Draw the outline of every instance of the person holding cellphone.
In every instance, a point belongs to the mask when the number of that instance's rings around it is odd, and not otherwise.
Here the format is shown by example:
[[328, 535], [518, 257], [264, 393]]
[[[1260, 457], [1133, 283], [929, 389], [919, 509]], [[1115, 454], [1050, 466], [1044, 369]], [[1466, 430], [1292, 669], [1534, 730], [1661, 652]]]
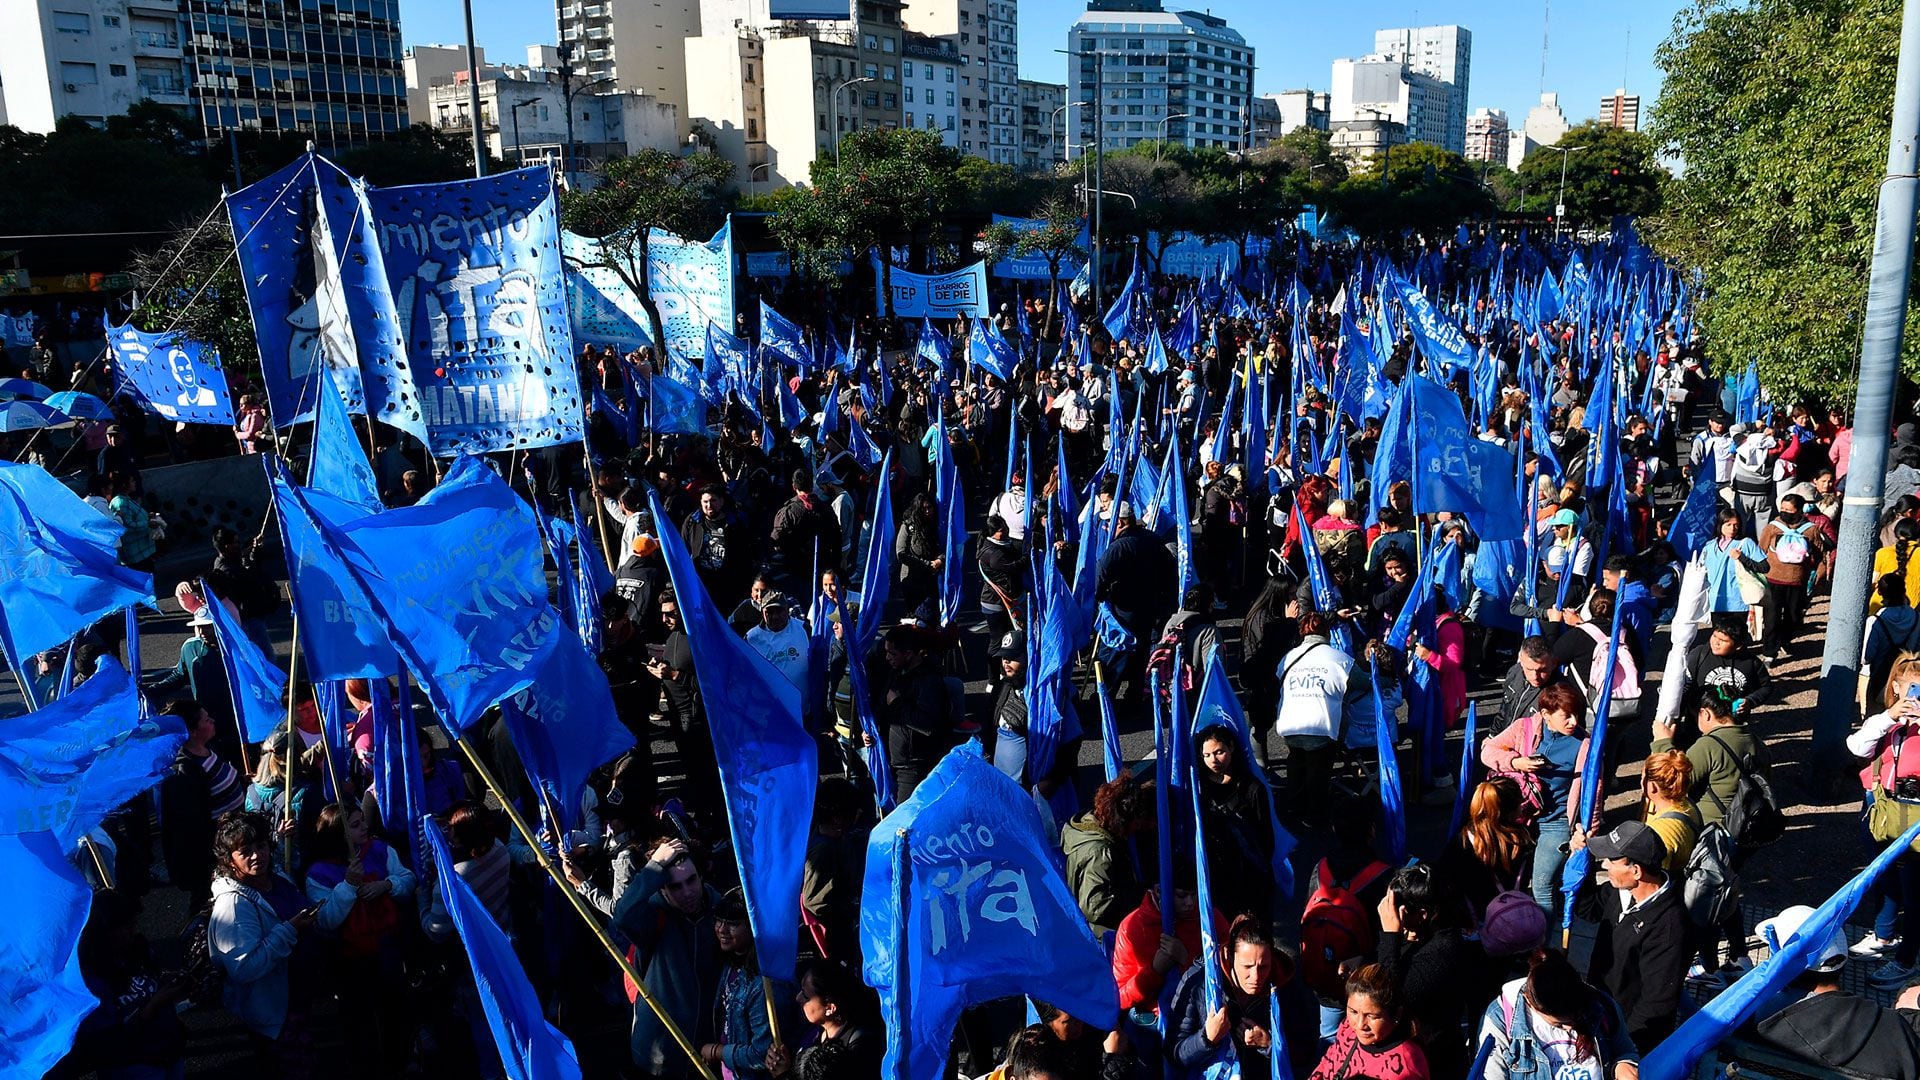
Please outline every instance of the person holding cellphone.
[[319, 912], [298, 885], [272, 867], [273, 828], [259, 812], [235, 811], [222, 817], [215, 829], [212, 907], [207, 930], [208, 949], [226, 976], [223, 1005], [247, 1026], [262, 1062], [278, 1077], [301, 1078], [311, 1075], [313, 1056], [309, 1016], [312, 958], [311, 930]]

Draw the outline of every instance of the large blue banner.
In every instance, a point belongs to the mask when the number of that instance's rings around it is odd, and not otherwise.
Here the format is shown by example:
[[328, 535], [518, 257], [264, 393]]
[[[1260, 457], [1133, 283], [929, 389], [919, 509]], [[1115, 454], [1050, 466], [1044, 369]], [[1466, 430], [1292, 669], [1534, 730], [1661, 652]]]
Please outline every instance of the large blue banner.
[[[541, 166], [468, 181], [367, 190], [397, 317], [409, 351], [432, 453], [445, 456], [554, 445], [582, 439], [583, 411], [566, 302], [557, 205], [550, 170]], [[341, 269], [350, 280], [356, 271], [350, 263]]]
[[[982, 260], [967, 267], [941, 274], [929, 275], [914, 273], [893, 265], [890, 278], [893, 314], [905, 318], [928, 317], [936, 318], [985, 317], [989, 315], [986, 263]], [[887, 295], [883, 289], [876, 288], [878, 315], [887, 316]], [[873, 258], [877, 284], [883, 273], [876, 254]]]
[[225, 375], [212, 348], [171, 335], [146, 334], [129, 324], [107, 329], [107, 338], [117, 393], [134, 399], [147, 411], [169, 420], [188, 423], [231, 425], [235, 419]]
[[733, 289], [733, 247], [730, 220], [707, 242], [688, 240], [661, 229], [649, 232], [647, 270], [650, 293], [660, 313], [665, 347], [670, 356], [691, 359], [705, 356], [707, 325], [711, 323], [731, 332], [735, 325]]
[[566, 269], [566, 285], [570, 323], [575, 345], [610, 346], [624, 353], [651, 344], [650, 317], [637, 295], [611, 264], [616, 256], [609, 254], [599, 240], [563, 231], [561, 237]]

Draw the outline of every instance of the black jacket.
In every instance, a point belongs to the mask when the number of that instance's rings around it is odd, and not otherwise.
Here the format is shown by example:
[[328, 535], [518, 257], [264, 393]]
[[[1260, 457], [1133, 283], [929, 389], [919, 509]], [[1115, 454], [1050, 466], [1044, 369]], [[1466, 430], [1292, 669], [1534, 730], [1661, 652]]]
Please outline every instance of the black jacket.
[[1605, 989], [1624, 1011], [1629, 1036], [1636, 1046], [1648, 1051], [1674, 1030], [1689, 955], [1686, 920], [1682, 903], [1681, 882], [1674, 881], [1622, 917], [1619, 890], [1604, 886], [1586, 890], [1577, 905], [1578, 914], [1597, 923], [1597, 935], [1587, 975], [1590, 982]]
[[1892, 1080], [1920, 1080], [1920, 1036], [1904, 1015], [1841, 991], [1811, 995], [1760, 1021], [1756, 1029], [1758, 1041], [1808, 1062], [1865, 1076], [1882, 1077]]
[[1718, 688], [1730, 699], [1745, 699], [1748, 711], [1773, 697], [1772, 680], [1766, 663], [1750, 653], [1736, 652], [1733, 656], [1721, 657], [1711, 652], [1710, 641], [1703, 641], [1692, 649], [1687, 658], [1686, 703], [1689, 709], [1696, 708], [1701, 696], [1709, 689]]
[[1174, 559], [1160, 539], [1143, 527], [1133, 526], [1116, 536], [1100, 560], [1097, 576], [1097, 599], [1108, 602], [1116, 615], [1147, 649], [1152, 647], [1151, 636], [1174, 609], [1179, 598], [1173, 595], [1176, 582]]

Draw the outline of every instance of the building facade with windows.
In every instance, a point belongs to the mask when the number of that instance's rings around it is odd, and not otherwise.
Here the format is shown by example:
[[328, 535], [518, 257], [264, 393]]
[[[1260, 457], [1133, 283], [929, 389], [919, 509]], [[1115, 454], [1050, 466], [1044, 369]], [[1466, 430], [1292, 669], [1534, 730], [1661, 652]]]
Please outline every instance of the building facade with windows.
[[957, 90], [958, 147], [961, 152], [1016, 167], [1020, 162], [1021, 146], [1017, 24], [1018, 0], [916, 0], [906, 8], [905, 20], [912, 31], [932, 37], [952, 39], [958, 55]]
[[1329, 102], [1330, 127], [1365, 121], [1389, 121], [1400, 126], [1407, 141], [1444, 145], [1449, 136], [1451, 93], [1449, 86], [1430, 76], [1414, 71], [1400, 60], [1376, 55], [1333, 61]]
[[1511, 130], [1507, 114], [1500, 109], [1479, 108], [1467, 119], [1465, 159], [1505, 164], [1508, 158]]
[[1458, 25], [1379, 30], [1375, 33], [1374, 53], [1387, 59], [1402, 62], [1411, 71], [1438, 81], [1446, 87], [1445, 124], [1437, 139], [1416, 134], [1415, 141], [1429, 141], [1458, 153], [1464, 152], [1472, 53], [1472, 32]]
[[8, 32], [0, 37], [0, 114], [9, 123], [31, 132], [50, 133], [60, 120], [73, 115], [98, 126], [144, 99], [185, 110], [190, 106], [188, 70], [178, 0], [18, 0], [7, 6]]
[[600, 83], [624, 91], [644, 93], [676, 108], [681, 139], [688, 135], [686, 40], [701, 36], [703, 11], [700, 0], [555, 0], [562, 59], [572, 67], [582, 86]]
[[377, 140], [399, 132], [409, 125], [402, 57], [398, 0], [337, 0], [328, 11], [315, 4], [270, 3], [265, 0], [180, 0], [191, 106], [210, 139], [234, 128], [310, 134], [321, 149], [331, 150]]
[[960, 67], [958, 48], [952, 39], [934, 37], [908, 32], [902, 38], [903, 126], [937, 132], [946, 146], [959, 149], [959, 118], [958, 100]]
[[1094, 103], [1087, 109], [1068, 109], [1068, 144], [1070, 157], [1096, 141], [1109, 152], [1144, 141], [1160, 139], [1190, 147], [1246, 148], [1250, 142], [1255, 52], [1238, 32], [1217, 16], [1194, 11], [1166, 12], [1136, 0], [1099, 0], [1068, 30], [1068, 87], [1073, 100]]
[[1601, 99], [1598, 120], [1609, 127], [1638, 132], [1641, 100], [1640, 95], [1629, 95], [1622, 87], [1613, 94]]
[[1020, 168], [1029, 172], [1049, 172], [1065, 160], [1064, 114], [1068, 100], [1065, 85], [1023, 79], [1019, 81], [1021, 97], [1021, 153]]

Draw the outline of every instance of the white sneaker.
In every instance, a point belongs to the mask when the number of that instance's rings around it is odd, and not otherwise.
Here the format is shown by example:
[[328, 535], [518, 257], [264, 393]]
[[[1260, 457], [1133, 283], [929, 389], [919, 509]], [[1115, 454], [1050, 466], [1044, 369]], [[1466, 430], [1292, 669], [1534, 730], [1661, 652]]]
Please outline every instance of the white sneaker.
[[1883, 939], [1870, 932], [1849, 948], [1849, 955], [1858, 958], [1877, 958], [1886, 956], [1899, 944], [1900, 938]]
[[1868, 980], [1871, 986], [1882, 989], [1897, 989], [1902, 987], [1916, 975], [1914, 967], [1905, 966], [1892, 959], [1887, 959], [1869, 975]]

